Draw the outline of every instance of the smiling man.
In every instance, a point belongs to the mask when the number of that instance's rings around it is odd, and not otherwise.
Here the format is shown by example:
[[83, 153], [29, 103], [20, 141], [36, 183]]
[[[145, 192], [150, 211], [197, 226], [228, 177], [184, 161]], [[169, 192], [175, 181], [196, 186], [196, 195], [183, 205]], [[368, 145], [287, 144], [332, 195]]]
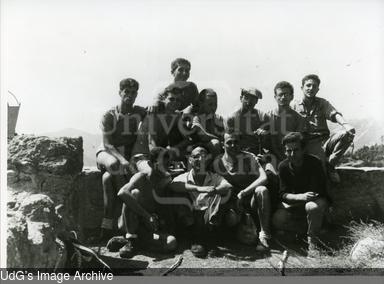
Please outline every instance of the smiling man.
[[318, 158], [304, 153], [304, 140], [302, 135], [297, 132], [291, 132], [284, 137], [282, 142], [284, 146], [287, 159], [281, 162], [279, 166], [280, 186], [279, 195], [281, 202], [278, 209], [273, 216], [273, 224], [276, 229], [284, 231], [301, 232], [305, 231], [305, 218], [307, 221], [307, 237], [309, 254], [315, 253], [318, 243], [318, 237], [322, 224], [325, 212], [328, 206], [328, 197], [326, 191], [326, 182], [321, 162]]
[[[339, 182], [340, 178], [335, 170], [336, 165], [353, 141], [355, 133], [355, 129], [343, 118], [342, 114], [335, 109], [333, 105], [323, 98], [316, 97], [319, 90], [320, 80], [317, 75], [311, 74], [305, 76], [302, 80], [302, 84], [301, 88], [303, 92], [303, 96], [301, 100], [294, 103], [293, 108], [305, 119], [304, 132], [304, 137], [307, 143], [306, 152], [314, 155], [320, 158], [326, 167], [329, 178], [334, 182]], [[343, 127], [343, 129], [330, 135], [327, 123], [327, 120], [337, 123]]]

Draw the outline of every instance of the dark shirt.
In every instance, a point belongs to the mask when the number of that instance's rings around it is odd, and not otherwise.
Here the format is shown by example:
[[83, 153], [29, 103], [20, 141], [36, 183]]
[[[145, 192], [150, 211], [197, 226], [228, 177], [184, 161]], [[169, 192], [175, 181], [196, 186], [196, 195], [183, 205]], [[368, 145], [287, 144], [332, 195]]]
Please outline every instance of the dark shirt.
[[[136, 141], [138, 128], [140, 123], [144, 118], [146, 114], [146, 110], [140, 106], [134, 106], [131, 112], [124, 114], [121, 113], [118, 106], [109, 110], [103, 115], [101, 120], [100, 127], [104, 136], [104, 134], [110, 135], [111, 143], [124, 157], [129, 159], [133, 146]], [[99, 150], [104, 150], [104, 145], [102, 145]]]
[[259, 148], [261, 147], [262, 143], [261, 139], [252, 132], [256, 131], [259, 128], [265, 128], [268, 124], [268, 116], [264, 113], [257, 109], [253, 109], [250, 111], [243, 113], [240, 109], [228, 116], [225, 122], [226, 132], [238, 134], [240, 137], [239, 145], [241, 149], [251, 152], [255, 154], [259, 154]]
[[[180, 105], [178, 109], [179, 111], [183, 110], [192, 104], [193, 106], [197, 105], [198, 99], [198, 90], [196, 84], [192, 83], [194, 82], [185, 82], [186, 86], [184, 87], [183, 88], [183, 93], [180, 101]], [[155, 100], [155, 105], [159, 105], [159, 103], [163, 100], [165, 96], [165, 91], [161, 91], [157, 96]]]
[[326, 179], [322, 165], [321, 161], [314, 156], [305, 154], [303, 159], [304, 159], [301, 169], [293, 169], [287, 159], [286, 159], [279, 164], [279, 169], [280, 185], [279, 196], [284, 202], [283, 195], [287, 193], [298, 194], [308, 192], [314, 192], [319, 194], [319, 197], [323, 197], [328, 198], [326, 191]]

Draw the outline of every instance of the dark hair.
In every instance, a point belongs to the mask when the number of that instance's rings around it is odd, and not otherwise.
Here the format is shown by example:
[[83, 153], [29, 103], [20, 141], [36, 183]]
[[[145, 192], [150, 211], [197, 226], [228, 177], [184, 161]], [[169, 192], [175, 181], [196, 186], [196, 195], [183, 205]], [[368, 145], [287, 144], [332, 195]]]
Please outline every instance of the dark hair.
[[198, 100], [199, 102], [203, 102], [205, 101], [207, 96], [208, 96], [208, 94], [211, 96], [216, 96], [217, 98], [217, 94], [213, 89], [207, 88], [205, 89], [204, 89], [200, 92], [198, 96]]
[[186, 59], [182, 58], [176, 58], [176, 59], [172, 61], [171, 66], [171, 71], [172, 73], [176, 70], [178, 66], [184, 64], [189, 66], [190, 67], [191, 67], [191, 63]]
[[120, 91], [122, 91], [124, 89], [128, 87], [132, 87], [136, 88], [137, 91], [139, 88], [139, 84], [135, 79], [131, 78], [127, 78], [122, 80], [121, 80], [119, 84]]
[[311, 79], [316, 81], [318, 85], [320, 85], [320, 81], [321, 82], [319, 77], [318, 76], [318, 75], [313, 74], [309, 74], [305, 76], [304, 77], [302, 80], [302, 86], [304, 86], [305, 82], [306, 81]]
[[289, 143], [292, 143], [299, 142], [302, 148], [306, 147], [305, 146], [305, 141], [303, 135], [299, 132], [288, 132], [290, 133], [286, 134], [282, 140], [282, 145], [284, 146]]
[[163, 159], [162, 160], [167, 157], [168, 159], [170, 158], [170, 154], [168, 150], [162, 147], [155, 147], [150, 150], [149, 157], [150, 161], [152, 164], [158, 162], [159, 159]]
[[292, 96], [294, 92], [294, 88], [293, 87], [289, 82], [285, 81], [281, 81], [277, 83], [274, 88], [274, 93], [276, 94], [277, 89], [281, 89], [286, 88], [290, 90]]

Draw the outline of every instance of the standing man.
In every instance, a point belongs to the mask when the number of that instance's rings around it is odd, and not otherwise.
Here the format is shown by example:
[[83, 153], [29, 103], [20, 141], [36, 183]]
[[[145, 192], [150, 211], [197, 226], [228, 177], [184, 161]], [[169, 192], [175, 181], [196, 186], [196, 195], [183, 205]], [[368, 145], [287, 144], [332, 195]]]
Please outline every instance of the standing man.
[[[326, 100], [322, 98], [316, 97], [319, 90], [320, 80], [317, 75], [311, 74], [305, 76], [302, 80], [302, 84], [301, 88], [303, 92], [303, 98], [299, 101], [294, 103], [293, 108], [305, 119], [304, 133], [304, 137], [307, 141], [306, 152], [319, 157], [326, 166], [327, 172], [332, 182], [339, 182], [340, 178], [335, 169], [336, 165], [342, 156], [352, 143], [354, 138], [355, 130], [331, 104]], [[327, 125], [327, 120], [337, 123], [343, 127], [344, 129], [331, 135]]]
[[305, 227], [305, 217], [307, 221], [307, 230], [308, 252], [309, 255], [316, 252], [316, 248], [318, 244], [318, 237], [326, 210], [328, 206], [325, 175], [320, 160], [314, 156], [310, 155], [304, 153], [304, 140], [302, 135], [297, 132], [292, 132], [283, 137], [283, 143], [287, 158], [279, 164], [280, 188], [279, 195], [281, 202], [278, 210], [274, 213], [273, 220], [273, 225], [279, 230], [296, 232]]
[[284, 136], [290, 132], [301, 132], [303, 129], [303, 125], [304, 121], [300, 115], [290, 107], [290, 104], [293, 99], [294, 95], [294, 89], [290, 82], [282, 81], [278, 82], [274, 88], [274, 97], [277, 103], [277, 108], [271, 110], [267, 113], [270, 120], [269, 127], [270, 139], [271, 153], [276, 157], [276, 161], [274, 164], [275, 168], [283, 160], [285, 159], [285, 151], [282, 145], [282, 140]]
[[104, 198], [104, 217], [101, 226], [101, 237], [102, 241], [106, 241], [114, 235], [114, 231], [117, 227], [117, 223], [114, 217], [116, 212], [117, 193], [121, 187], [127, 182], [135, 171], [135, 167], [130, 163], [131, 153], [133, 147], [136, 141], [138, 126], [145, 116], [146, 112], [144, 108], [139, 106], [133, 105], [136, 99], [139, 85], [135, 79], [129, 78], [121, 81], [119, 87], [120, 104], [106, 112], [102, 117], [100, 126], [102, 131], [102, 144], [99, 148], [96, 154], [97, 167], [102, 171], [102, 179]]
[[214, 170], [220, 175], [224, 177], [233, 187], [233, 196], [231, 208], [227, 215], [228, 220], [235, 220], [239, 221], [244, 210], [251, 210], [258, 214], [260, 226], [258, 250], [265, 250], [269, 249], [269, 242], [271, 238], [270, 227], [271, 204], [269, 191], [265, 185], [267, 184], [267, 176], [264, 170], [259, 163], [255, 155], [249, 152], [241, 151], [240, 146], [240, 139], [235, 133], [229, 134], [227, 132], [224, 136], [224, 154], [214, 161], [213, 166]]

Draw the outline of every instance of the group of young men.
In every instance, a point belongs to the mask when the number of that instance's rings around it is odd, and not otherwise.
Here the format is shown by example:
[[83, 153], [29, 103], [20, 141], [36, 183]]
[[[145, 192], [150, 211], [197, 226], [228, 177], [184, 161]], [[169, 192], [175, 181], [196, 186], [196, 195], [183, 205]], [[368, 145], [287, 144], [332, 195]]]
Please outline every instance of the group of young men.
[[[101, 226], [101, 239], [105, 241], [110, 251], [119, 251], [121, 257], [129, 258], [136, 254], [140, 246], [160, 251], [171, 251], [177, 248], [176, 237], [187, 236], [191, 241], [191, 252], [198, 257], [203, 257], [207, 254], [206, 239], [226, 227], [225, 234], [235, 233], [245, 214], [250, 214], [259, 226], [257, 250], [268, 250], [274, 233], [284, 231], [306, 231], [309, 252], [316, 250], [323, 219], [329, 203], [327, 192], [329, 181], [338, 182], [339, 178], [335, 169], [337, 162], [353, 141], [355, 130], [327, 100], [316, 96], [319, 90], [320, 80], [317, 75], [307, 75], [302, 80], [303, 97], [291, 106], [295, 91], [290, 83], [283, 81], [276, 84], [273, 92], [278, 107], [265, 113], [254, 107], [263, 95], [257, 88], [241, 89], [239, 109], [225, 119], [216, 113], [219, 95], [212, 89], [204, 89], [199, 92], [197, 86], [188, 80], [191, 68], [190, 62], [180, 57], [171, 63], [171, 71], [174, 81], [156, 96], [152, 105], [145, 108], [134, 104], [139, 91], [139, 83], [132, 78], [121, 80], [119, 90], [120, 104], [103, 115], [101, 122], [103, 142], [96, 154], [98, 167], [101, 171], [104, 194], [104, 216]], [[343, 125], [343, 129], [331, 135], [327, 125], [327, 120]]]

